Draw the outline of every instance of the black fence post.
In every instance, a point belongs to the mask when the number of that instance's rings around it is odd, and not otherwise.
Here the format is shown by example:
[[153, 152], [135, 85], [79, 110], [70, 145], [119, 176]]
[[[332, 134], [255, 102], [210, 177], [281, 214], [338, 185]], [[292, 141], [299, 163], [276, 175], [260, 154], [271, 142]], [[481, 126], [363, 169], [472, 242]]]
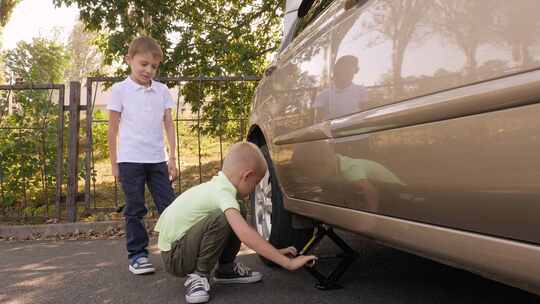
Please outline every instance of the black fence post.
[[60, 221], [61, 215], [61, 206], [63, 171], [63, 161], [64, 139], [64, 107], [65, 87], [63, 86], [59, 90], [58, 105], [57, 140], [56, 175], [56, 192], [55, 197], [56, 219]]
[[93, 138], [92, 128], [93, 116], [92, 89], [93, 82], [89, 79], [87, 79], [86, 86], [87, 86], [86, 105], [86, 143], [84, 148], [85, 154], [85, 180], [84, 191], [85, 195], [84, 199], [86, 211], [91, 208], [91, 198], [92, 160]]
[[78, 182], [78, 165], [79, 143], [80, 115], [80, 92], [81, 86], [80, 82], [70, 81], [69, 112], [69, 123], [68, 146], [68, 182], [66, 206], [67, 208], [67, 220], [74, 223], [77, 219], [77, 204]]

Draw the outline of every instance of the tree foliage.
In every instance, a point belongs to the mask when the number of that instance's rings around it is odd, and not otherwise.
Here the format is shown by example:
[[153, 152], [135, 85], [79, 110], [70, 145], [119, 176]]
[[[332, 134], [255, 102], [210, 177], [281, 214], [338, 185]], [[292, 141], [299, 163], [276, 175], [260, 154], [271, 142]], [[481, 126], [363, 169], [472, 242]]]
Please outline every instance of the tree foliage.
[[[0, 3], [0, 50], [2, 47], [2, 33], [3, 29], [9, 20], [13, 11], [16, 6], [20, 1], [21, 0], [1, 0]], [[4, 78], [3, 71], [4, 73], [3, 61], [1, 57], [0, 58], [0, 82], [4, 82]]]
[[[176, 0], [148, 1], [126, 0], [122, 1], [98, 0], [53, 0], [56, 5], [68, 5], [77, 4], [80, 9], [80, 17], [88, 29], [100, 33], [98, 44], [104, 55], [107, 64], [121, 61], [131, 40], [141, 34], [150, 35], [159, 41], [164, 51], [164, 60], [160, 68], [160, 76], [208, 76], [261, 75], [267, 63], [267, 56], [278, 49], [283, 1], [241, 0], [204, 0], [184, 1]], [[194, 112], [201, 110], [203, 116], [212, 122], [202, 129], [208, 133], [221, 133], [232, 134], [233, 125], [220, 126], [216, 123], [232, 116], [245, 116], [248, 111], [255, 84], [243, 83], [203, 85], [196, 82], [183, 85], [181, 91], [185, 101], [191, 105]], [[128, 66], [123, 65], [115, 71], [117, 75], [125, 75]]]
[[15, 7], [20, 1], [21, 0], [2, 0], [0, 3], [0, 28], [4, 27], [7, 23]]
[[[1, 203], [6, 207], [22, 204], [26, 205], [25, 214], [30, 215], [45, 202], [46, 192], [51, 193], [54, 188], [56, 161], [57, 108], [52, 101], [52, 91], [27, 90], [18, 92], [10, 92], [10, 99], [15, 109], [12, 114], [2, 118], [0, 132], [0, 176], [2, 191]], [[15, 49], [6, 52], [5, 59], [7, 69], [20, 81], [28, 83], [57, 83], [63, 81], [64, 70], [68, 62], [67, 52], [61, 44], [42, 38], [34, 38], [32, 42], [20, 42]], [[2, 99], [3, 104], [8, 100]]]
[[87, 76], [101, 74], [105, 69], [103, 66], [103, 57], [97, 46], [93, 44], [98, 39], [98, 35], [93, 32], [86, 31], [83, 24], [81, 22], [77, 22], [74, 26], [69, 38], [67, 48], [71, 58], [69, 66], [66, 71], [65, 79], [72, 81], [82, 81]]
[[13, 73], [15, 77], [27, 82], [40, 83], [57, 83], [63, 80], [64, 71], [69, 61], [69, 55], [64, 46], [58, 42], [49, 40], [45, 38], [35, 38], [30, 42], [20, 41], [15, 49], [7, 51], [5, 57], [5, 62], [7, 69]]

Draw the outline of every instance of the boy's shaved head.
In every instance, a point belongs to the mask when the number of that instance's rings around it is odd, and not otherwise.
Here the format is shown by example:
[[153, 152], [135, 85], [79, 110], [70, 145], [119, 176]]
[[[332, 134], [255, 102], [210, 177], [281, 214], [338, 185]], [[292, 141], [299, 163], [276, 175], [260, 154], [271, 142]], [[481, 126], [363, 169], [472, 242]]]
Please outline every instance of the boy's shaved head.
[[229, 150], [223, 162], [223, 172], [227, 174], [234, 174], [232, 175], [240, 174], [244, 171], [249, 170], [253, 170], [257, 176], [261, 177], [265, 174], [267, 167], [264, 157], [260, 150], [255, 144], [248, 142], [241, 142], [232, 145]]

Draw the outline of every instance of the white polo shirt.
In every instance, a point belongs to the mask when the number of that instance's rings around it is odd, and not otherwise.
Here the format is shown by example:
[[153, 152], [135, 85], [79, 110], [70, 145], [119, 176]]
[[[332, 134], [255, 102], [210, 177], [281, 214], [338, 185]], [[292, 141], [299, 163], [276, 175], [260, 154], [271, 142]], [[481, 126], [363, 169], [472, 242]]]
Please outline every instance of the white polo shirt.
[[117, 155], [117, 162], [154, 163], [162, 162], [167, 160], [165, 149], [163, 131], [164, 114], [166, 109], [174, 108], [174, 102], [166, 85], [156, 81], [152, 81], [150, 87], [145, 87], [136, 83], [128, 76], [124, 81], [117, 83], [112, 86], [110, 99], [107, 105], [107, 109], [121, 113], [119, 128]]
[[332, 119], [352, 114], [360, 111], [364, 105], [368, 100], [368, 94], [367, 90], [363, 85], [352, 84], [343, 89], [339, 89], [333, 86], [329, 89], [324, 90], [318, 95], [313, 103], [313, 107], [318, 108], [323, 116], [324, 114], [323, 120]]

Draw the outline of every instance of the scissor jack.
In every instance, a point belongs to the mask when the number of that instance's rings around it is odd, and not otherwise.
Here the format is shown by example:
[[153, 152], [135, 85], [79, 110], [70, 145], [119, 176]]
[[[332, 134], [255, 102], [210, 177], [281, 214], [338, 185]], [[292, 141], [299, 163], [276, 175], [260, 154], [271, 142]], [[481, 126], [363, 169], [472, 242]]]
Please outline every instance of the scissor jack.
[[343, 252], [334, 256], [319, 257], [319, 262], [324, 260], [335, 259], [341, 259], [339, 263], [331, 273], [326, 276], [317, 269], [316, 265], [310, 266], [306, 266], [305, 269], [318, 280], [316, 287], [321, 290], [329, 290], [343, 288], [337, 282], [344, 273], [347, 270], [357, 257], [357, 253], [349, 246], [345, 242], [345, 241], [334, 232], [332, 227], [324, 224], [318, 224], [315, 228], [314, 233], [312, 237], [300, 252], [301, 255], [306, 255], [320, 243], [324, 236], [328, 236]]

